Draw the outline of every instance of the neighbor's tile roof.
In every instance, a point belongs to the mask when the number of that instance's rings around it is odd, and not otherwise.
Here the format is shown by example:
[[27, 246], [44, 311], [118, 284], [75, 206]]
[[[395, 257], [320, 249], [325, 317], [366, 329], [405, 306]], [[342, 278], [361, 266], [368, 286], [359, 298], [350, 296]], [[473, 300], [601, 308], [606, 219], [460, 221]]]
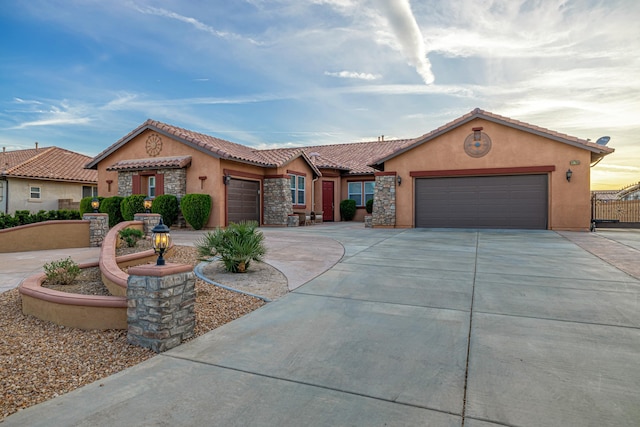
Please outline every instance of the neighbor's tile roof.
[[110, 171], [124, 171], [143, 170], [151, 168], [165, 168], [169, 169], [176, 168], [183, 168], [187, 166], [191, 163], [192, 157], [190, 156], [179, 156], [175, 157], [162, 157], [126, 160], [121, 160], [110, 166], [105, 170]]
[[7, 177], [39, 179], [44, 180], [89, 183], [97, 183], [97, 171], [84, 169], [84, 165], [92, 158], [81, 154], [57, 147], [47, 147], [43, 148], [9, 151], [0, 153], [0, 174]]

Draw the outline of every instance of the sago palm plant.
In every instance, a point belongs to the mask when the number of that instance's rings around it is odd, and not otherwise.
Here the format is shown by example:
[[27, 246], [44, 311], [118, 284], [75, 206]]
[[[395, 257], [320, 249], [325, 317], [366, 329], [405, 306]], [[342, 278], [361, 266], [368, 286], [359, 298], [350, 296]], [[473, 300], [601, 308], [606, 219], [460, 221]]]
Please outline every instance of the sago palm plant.
[[261, 261], [266, 252], [266, 248], [264, 244], [264, 235], [257, 229], [258, 223], [254, 221], [242, 221], [238, 223], [231, 223], [226, 229], [218, 228], [212, 232], [208, 232], [201, 239], [196, 242], [196, 247], [202, 260], [209, 260], [215, 256], [219, 256], [227, 271], [238, 273], [245, 272], [249, 267], [251, 261]]

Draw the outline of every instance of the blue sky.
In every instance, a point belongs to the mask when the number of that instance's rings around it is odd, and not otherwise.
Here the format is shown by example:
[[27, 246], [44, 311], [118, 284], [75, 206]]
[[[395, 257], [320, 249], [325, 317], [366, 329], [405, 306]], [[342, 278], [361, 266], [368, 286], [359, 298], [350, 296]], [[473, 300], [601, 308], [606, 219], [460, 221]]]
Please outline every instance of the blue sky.
[[338, 143], [419, 136], [478, 107], [505, 116], [591, 140], [608, 134], [616, 151], [592, 170], [592, 188], [614, 189], [640, 181], [640, 3], [636, 0], [456, 0], [232, 0], [189, 1], [183, 0], [82, 1], [70, 0], [3, 0], [0, 14], [2, 33], [0, 72], [0, 145], [9, 150], [54, 145], [94, 156], [149, 118], [260, 148]]

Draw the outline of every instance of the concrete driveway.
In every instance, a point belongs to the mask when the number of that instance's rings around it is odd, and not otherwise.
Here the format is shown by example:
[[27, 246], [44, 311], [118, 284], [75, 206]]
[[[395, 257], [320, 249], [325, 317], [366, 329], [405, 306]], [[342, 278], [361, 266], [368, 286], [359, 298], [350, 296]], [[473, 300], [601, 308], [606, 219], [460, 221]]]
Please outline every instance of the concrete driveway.
[[622, 426], [640, 425], [640, 362], [640, 280], [583, 248], [602, 242], [627, 254], [640, 254], [628, 239], [640, 243], [640, 232], [633, 237], [615, 235], [542, 231], [406, 230], [372, 230], [349, 224], [301, 227], [294, 232], [312, 246], [316, 236], [331, 237], [342, 243], [346, 254], [334, 267], [279, 300], [195, 340], [113, 376], [7, 418], [4, 425], [88, 425], [375, 426]]

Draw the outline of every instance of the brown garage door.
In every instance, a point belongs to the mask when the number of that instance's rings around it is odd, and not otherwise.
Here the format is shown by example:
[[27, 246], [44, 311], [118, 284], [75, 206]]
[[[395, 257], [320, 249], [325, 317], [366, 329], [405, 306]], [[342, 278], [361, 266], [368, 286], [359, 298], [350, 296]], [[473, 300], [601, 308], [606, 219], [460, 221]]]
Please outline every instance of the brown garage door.
[[537, 175], [490, 176], [478, 177], [423, 178], [416, 179], [415, 194], [415, 215], [416, 227], [489, 228], [546, 229], [548, 212], [547, 175]]
[[260, 183], [256, 181], [249, 181], [236, 179], [232, 179], [227, 187], [227, 196], [228, 222], [238, 222], [244, 220], [254, 220], [260, 223], [260, 197], [259, 195]]

